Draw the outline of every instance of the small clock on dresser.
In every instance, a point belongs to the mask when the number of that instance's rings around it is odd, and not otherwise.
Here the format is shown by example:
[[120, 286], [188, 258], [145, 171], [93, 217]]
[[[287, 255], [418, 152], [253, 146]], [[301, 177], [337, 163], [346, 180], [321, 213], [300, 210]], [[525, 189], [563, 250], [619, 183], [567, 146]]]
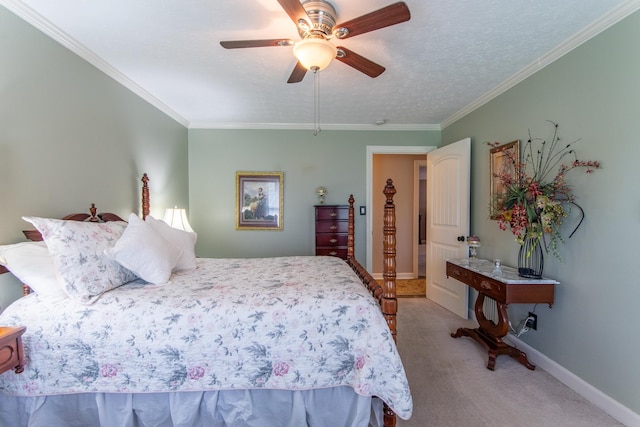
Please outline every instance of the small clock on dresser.
[[0, 373], [2, 373], [12, 369], [17, 373], [21, 373], [24, 368], [24, 359], [22, 341], [22, 336], [26, 329], [26, 327], [10, 327], [0, 326]]
[[348, 217], [349, 205], [315, 205], [315, 223], [316, 255], [335, 256], [345, 259], [347, 258], [348, 228]]

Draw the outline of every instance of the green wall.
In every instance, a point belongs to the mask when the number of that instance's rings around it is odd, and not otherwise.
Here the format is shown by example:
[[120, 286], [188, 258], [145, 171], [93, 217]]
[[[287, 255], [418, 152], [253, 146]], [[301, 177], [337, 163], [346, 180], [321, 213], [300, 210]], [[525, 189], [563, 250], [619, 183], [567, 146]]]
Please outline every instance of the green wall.
[[[518, 247], [509, 232], [499, 230], [496, 222], [488, 219], [489, 189], [489, 148], [484, 141], [499, 141], [504, 143], [517, 139], [527, 141], [529, 128], [535, 136], [550, 138], [551, 130], [546, 119], [559, 123], [560, 136], [567, 142], [582, 138], [575, 148], [581, 160], [600, 160], [603, 168], [590, 175], [574, 169], [567, 178], [586, 214], [584, 222], [576, 234], [561, 247], [562, 263], [549, 254], [545, 259], [545, 275], [559, 280], [553, 308], [538, 305], [538, 329], [520, 338], [559, 364], [634, 411], [640, 413], [640, 371], [637, 360], [640, 353], [636, 316], [640, 299], [640, 280], [635, 272], [640, 234], [640, 193], [638, 189], [640, 150], [640, 119], [640, 12], [632, 15], [558, 60], [472, 113], [444, 129], [442, 133], [443, 145], [465, 137], [472, 137], [472, 207], [471, 230], [482, 238], [481, 257], [501, 258], [505, 264], [516, 265]], [[512, 317], [520, 320], [532, 306], [510, 306]]]
[[[375, 145], [390, 146], [440, 146], [440, 131], [391, 132], [381, 131], [323, 131], [314, 137], [311, 130], [268, 131], [260, 130], [193, 130], [189, 130], [189, 176], [190, 220], [193, 227], [198, 233], [197, 253], [201, 257], [250, 257], [315, 254], [314, 206], [317, 202], [316, 187], [323, 186], [328, 189], [325, 204], [346, 204], [350, 193], [355, 197], [355, 206], [366, 205], [366, 147]], [[284, 171], [284, 231], [239, 231], [235, 229], [236, 171]], [[365, 217], [356, 214], [356, 258], [364, 263], [366, 258]]]
[[[188, 205], [187, 144], [188, 133], [185, 128], [97, 69], [0, 6], [0, 158], [0, 182], [3, 188], [0, 206], [0, 243], [11, 243], [24, 240], [21, 230], [31, 227], [20, 218], [24, 215], [59, 217], [72, 212], [87, 212], [91, 203], [125, 217], [132, 211], [138, 212], [140, 204], [139, 188], [141, 173], [148, 172], [151, 178], [151, 201], [154, 214], [161, 215], [164, 208], [175, 204]], [[19, 284], [8, 274], [0, 276], [0, 306], [4, 307], [21, 293]]]
[[[637, 189], [640, 127], [640, 97], [639, 12], [629, 17], [441, 132], [323, 131], [315, 138], [310, 131], [188, 130], [80, 58], [0, 6], [0, 181], [3, 187], [0, 209], [0, 242], [9, 243], [24, 240], [20, 231], [28, 226], [20, 219], [24, 214], [57, 217], [73, 211], [86, 211], [89, 202], [124, 216], [140, 207], [138, 182], [142, 172], [150, 173], [152, 215], [161, 216], [164, 208], [174, 205], [189, 207], [191, 224], [198, 233], [198, 256], [239, 257], [313, 253], [313, 205], [318, 201], [314, 191], [321, 184], [329, 189], [327, 203], [344, 203], [353, 192], [357, 206], [365, 204], [366, 145], [438, 145], [472, 137], [472, 232], [482, 238], [481, 256], [500, 259], [515, 266], [517, 247], [510, 234], [498, 230], [496, 222], [488, 220], [489, 186], [489, 149], [483, 142], [526, 139], [529, 127], [536, 136], [548, 136], [547, 118], [559, 123], [564, 140], [583, 139], [577, 147], [580, 158], [599, 160], [604, 167], [592, 175], [576, 173], [569, 177], [587, 217], [579, 232], [562, 247], [563, 263], [547, 256], [545, 274], [561, 281], [553, 308], [538, 305], [538, 331], [521, 336], [528, 344], [631, 409], [640, 414], [640, 373], [636, 361], [640, 348], [635, 319], [640, 293], [640, 281], [633, 272], [640, 232], [640, 197]], [[284, 231], [235, 231], [235, 171], [284, 171]], [[7, 274], [0, 277], [0, 306], [19, 296], [20, 285]], [[356, 216], [356, 257], [365, 260], [365, 226], [363, 217]], [[515, 305], [510, 308], [514, 320], [532, 307]]]

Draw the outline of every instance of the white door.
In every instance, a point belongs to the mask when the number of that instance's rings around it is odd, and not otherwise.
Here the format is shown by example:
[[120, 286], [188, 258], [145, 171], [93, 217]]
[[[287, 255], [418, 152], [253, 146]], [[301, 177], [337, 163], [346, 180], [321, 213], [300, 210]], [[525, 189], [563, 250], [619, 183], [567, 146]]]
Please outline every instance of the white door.
[[467, 257], [466, 237], [469, 233], [470, 177], [470, 137], [427, 153], [427, 191], [426, 260], [427, 297], [443, 307], [464, 318], [468, 319], [468, 289], [466, 285], [452, 278], [446, 278], [446, 259]]

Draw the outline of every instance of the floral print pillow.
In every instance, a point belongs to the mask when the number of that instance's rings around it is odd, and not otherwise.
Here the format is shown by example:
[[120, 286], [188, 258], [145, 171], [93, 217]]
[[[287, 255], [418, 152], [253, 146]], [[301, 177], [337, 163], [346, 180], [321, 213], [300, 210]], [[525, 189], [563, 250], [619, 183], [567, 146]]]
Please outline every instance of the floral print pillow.
[[42, 235], [52, 256], [55, 266], [63, 284], [64, 289], [71, 298], [83, 304], [90, 304], [94, 302], [105, 292], [136, 279], [135, 274], [125, 268], [104, 254], [105, 249], [113, 247], [124, 231], [127, 226], [126, 222], [110, 222], [102, 223], [84, 222], [32, 217], [22, 217], [35, 226]]

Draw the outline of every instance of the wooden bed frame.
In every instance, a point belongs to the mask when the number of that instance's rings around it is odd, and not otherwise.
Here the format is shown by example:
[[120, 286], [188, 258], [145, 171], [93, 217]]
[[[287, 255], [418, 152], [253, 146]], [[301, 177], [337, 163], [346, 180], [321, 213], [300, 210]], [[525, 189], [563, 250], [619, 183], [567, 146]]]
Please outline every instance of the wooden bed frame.
[[[395, 206], [392, 200], [396, 192], [392, 179], [388, 179], [383, 192], [387, 196], [384, 208], [383, 249], [383, 280], [381, 286], [355, 258], [354, 196], [349, 196], [348, 223], [347, 262], [368, 290], [379, 303], [384, 316], [395, 341], [397, 336], [397, 311], [398, 307], [396, 292], [396, 247]], [[68, 215], [61, 219], [92, 222], [125, 221], [117, 215], [110, 213], [97, 213], [97, 207], [92, 203], [88, 214], [82, 213]], [[149, 181], [148, 175], [144, 173], [142, 179], [142, 218], [145, 219], [150, 214]], [[385, 403], [384, 408], [384, 427], [396, 427], [396, 415]], [[22, 231], [28, 239], [34, 241], [43, 241], [42, 236], [38, 230], [26, 230]], [[31, 291], [28, 285], [23, 284], [23, 295], [28, 295]], [[0, 265], [0, 275], [9, 271]]]

